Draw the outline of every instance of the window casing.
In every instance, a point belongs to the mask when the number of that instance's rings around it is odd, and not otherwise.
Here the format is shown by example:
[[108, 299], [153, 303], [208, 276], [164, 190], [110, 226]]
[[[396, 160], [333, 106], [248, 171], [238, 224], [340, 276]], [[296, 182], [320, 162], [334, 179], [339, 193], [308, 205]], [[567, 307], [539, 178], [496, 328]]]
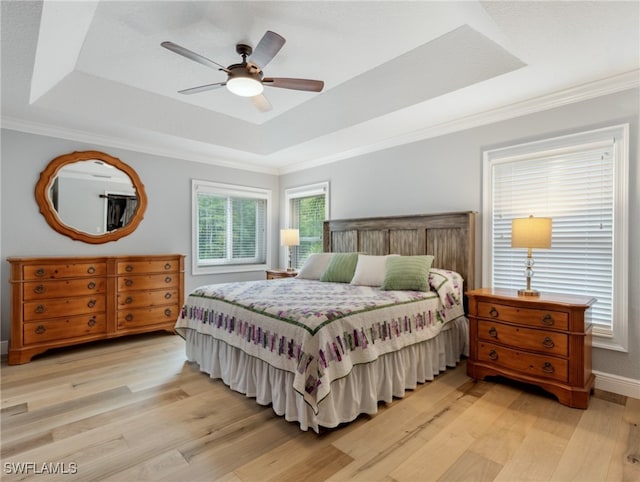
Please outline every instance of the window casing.
[[[301, 268], [308, 256], [313, 253], [322, 252], [323, 248], [323, 221], [329, 218], [329, 182], [314, 184], [285, 190], [286, 207], [285, 223], [287, 227], [300, 229], [300, 245], [292, 248], [292, 266], [297, 269]], [[283, 253], [283, 259], [286, 259], [287, 253]]]
[[524, 266], [527, 250], [511, 248], [511, 219], [531, 216], [552, 218], [552, 246], [550, 250], [533, 249], [535, 263], [532, 287], [538, 290], [592, 296], [598, 300], [591, 310], [595, 346], [621, 351], [627, 351], [628, 303], [628, 125], [622, 125], [484, 152], [483, 203], [483, 247], [484, 285], [495, 287], [522, 288], [525, 282]]
[[271, 190], [194, 180], [192, 180], [192, 213], [193, 221], [192, 246], [193, 274], [201, 274], [260, 270], [266, 268], [269, 257], [269, 225], [271, 205]]

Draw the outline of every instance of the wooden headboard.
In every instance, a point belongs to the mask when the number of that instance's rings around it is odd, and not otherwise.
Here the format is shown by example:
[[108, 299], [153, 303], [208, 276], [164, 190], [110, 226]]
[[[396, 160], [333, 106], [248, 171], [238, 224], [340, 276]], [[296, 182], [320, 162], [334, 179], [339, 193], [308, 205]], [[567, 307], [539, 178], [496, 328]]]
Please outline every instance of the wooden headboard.
[[430, 254], [434, 256], [433, 267], [452, 270], [461, 274], [465, 281], [465, 290], [475, 289], [475, 236], [476, 212], [455, 212], [450, 213], [336, 220], [325, 221], [323, 231], [323, 251], [328, 252], [357, 252], [375, 255], [395, 254], [408, 255]]

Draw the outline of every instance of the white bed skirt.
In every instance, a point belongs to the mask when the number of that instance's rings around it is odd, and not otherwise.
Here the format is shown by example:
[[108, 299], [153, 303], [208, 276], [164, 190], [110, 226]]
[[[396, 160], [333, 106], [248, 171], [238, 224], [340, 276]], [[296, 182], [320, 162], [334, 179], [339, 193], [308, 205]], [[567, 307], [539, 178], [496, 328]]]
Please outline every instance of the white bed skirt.
[[449, 323], [437, 337], [383, 356], [373, 362], [354, 366], [349, 375], [332, 383], [329, 395], [319, 403], [319, 413], [315, 414], [300, 394], [293, 390], [293, 374], [275, 368], [262, 361], [210, 336], [186, 329], [186, 353], [188, 361], [197, 363], [202, 371], [214, 379], [220, 379], [232, 389], [255, 399], [261, 405], [272, 405], [274, 412], [291, 422], [298, 422], [302, 430], [312, 429], [319, 433], [319, 427], [335, 427], [340, 424], [354, 420], [360, 413], [373, 414], [377, 412], [379, 401], [391, 402], [393, 397], [402, 398], [406, 390], [416, 388], [417, 384], [431, 380], [448, 366], [455, 367], [463, 355], [468, 357], [468, 320], [463, 316]]

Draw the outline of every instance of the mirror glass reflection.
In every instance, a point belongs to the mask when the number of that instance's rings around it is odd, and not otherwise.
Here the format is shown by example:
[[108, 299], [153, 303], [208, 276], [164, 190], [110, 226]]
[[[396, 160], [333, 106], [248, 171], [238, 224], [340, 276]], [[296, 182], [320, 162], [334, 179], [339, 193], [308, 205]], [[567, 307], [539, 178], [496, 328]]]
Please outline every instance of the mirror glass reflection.
[[66, 225], [84, 233], [95, 235], [112, 232], [126, 226], [132, 222], [138, 206], [138, 198], [136, 190], [131, 179], [127, 174], [111, 164], [98, 159], [90, 159], [66, 164], [58, 171], [49, 188], [48, 198], [60, 221]]

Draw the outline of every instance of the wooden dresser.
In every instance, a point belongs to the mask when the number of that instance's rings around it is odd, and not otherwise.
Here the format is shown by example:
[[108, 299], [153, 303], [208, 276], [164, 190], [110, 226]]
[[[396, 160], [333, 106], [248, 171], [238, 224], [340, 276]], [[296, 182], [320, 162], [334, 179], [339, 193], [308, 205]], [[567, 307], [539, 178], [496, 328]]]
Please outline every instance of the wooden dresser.
[[176, 254], [163, 255], [149, 255], [92, 257], [8, 258], [11, 268], [11, 335], [8, 361], [10, 365], [29, 362], [33, 356], [52, 348], [138, 333], [160, 330], [172, 331], [184, 300], [184, 256]]
[[561, 404], [577, 408], [587, 408], [595, 378], [592, 373], [591, 360], [592, 336], [590, 318], [590, 307], [597, 300], [589, 297], [544, 293], [537, 297], [519, 296], [515, 290], [485, 288], [468, 292], [470, 329], [470, 355], [467, 365], [468, 375], [476, 380], [491, 375], [500, 375], [520, 381], [537, 385], [556, 396]]
[[266, 279], [268, 280], [294, 277], [298, 274], [298, 270], [290, 271], [286, 269], [267, 269], [266, 272]]

